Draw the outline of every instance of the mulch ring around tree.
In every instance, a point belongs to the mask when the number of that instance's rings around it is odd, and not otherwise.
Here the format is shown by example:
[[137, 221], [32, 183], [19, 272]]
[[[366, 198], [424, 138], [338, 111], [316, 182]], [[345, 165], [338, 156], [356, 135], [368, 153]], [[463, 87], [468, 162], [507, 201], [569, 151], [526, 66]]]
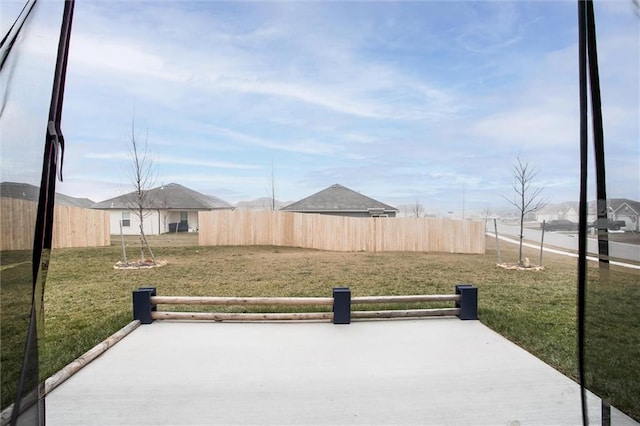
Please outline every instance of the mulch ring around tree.
[[167, 261], [160, 260], [160, 261], [145, 260], [144, 262], [136, 261], [138, 262], [118, 262], [114, 265], [114, 269], [149, 269], [166, 265]]
[[496, 266], [506, 269], [513, 270], [518, 270], [539, 271], [544, 270], [544, 266], [538, 265], [527, 265], [527, 266], [517, 263], [500, 263]]

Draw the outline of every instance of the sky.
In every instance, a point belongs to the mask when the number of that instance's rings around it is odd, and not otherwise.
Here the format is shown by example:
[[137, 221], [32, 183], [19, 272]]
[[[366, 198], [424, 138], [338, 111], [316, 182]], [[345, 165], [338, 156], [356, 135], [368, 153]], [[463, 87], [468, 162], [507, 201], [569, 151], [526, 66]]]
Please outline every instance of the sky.
[[[100, 1], [84, 0], [76, 3], [68, 65], [62, 127], [66, 142], [62, 181], [56, 185], [59, 193], [101, 201], [132, 190], [125, 171], [131, 164], [129, 146], [132, 135], [147, 145], [156, 170], [155, 185], [174, 182], [233, 203], [268, 196], [273, 185], [278, 200], [293, 202], [337, 183], [394, 206], [419, 203], [431, 214], [508, 210], [514, 194], [512, 172], [518, 158], [537, 170], [532, 187], [544, 187], [543, 195], [552, 203], [579, 200], [579, 120], [577, 50], [577, 7], [575, 1], [356, 1], [346, 2]], [[608, 196], [640, 200], [640, 18], [631, 0], [595, 1], [605, 132]], [[61, 2], [39, 3], [11, 60], [11, 76], [1, 76], [4, 104], [0, 125], [2, 144], [2, 181], [27, 181], [18, 163], [25, 139], [43, 143], [61, 15]], [[3, 36], [24, 3], [1, 0], [0, 28]], [[588, 199], [596, 198], [592, 184]]]

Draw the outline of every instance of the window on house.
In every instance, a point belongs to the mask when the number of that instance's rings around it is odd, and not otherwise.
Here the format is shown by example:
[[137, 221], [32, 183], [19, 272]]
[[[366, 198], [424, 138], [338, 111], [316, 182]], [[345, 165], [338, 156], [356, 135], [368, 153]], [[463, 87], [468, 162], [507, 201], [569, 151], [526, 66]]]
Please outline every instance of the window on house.
[[187, 223], [188, 221], [188, 212], [180, 212], [180, 222], [183, 223]]
[[130, 227], [130, 212], [122, 212], [122, 216], [121, 221], [122, 227]]

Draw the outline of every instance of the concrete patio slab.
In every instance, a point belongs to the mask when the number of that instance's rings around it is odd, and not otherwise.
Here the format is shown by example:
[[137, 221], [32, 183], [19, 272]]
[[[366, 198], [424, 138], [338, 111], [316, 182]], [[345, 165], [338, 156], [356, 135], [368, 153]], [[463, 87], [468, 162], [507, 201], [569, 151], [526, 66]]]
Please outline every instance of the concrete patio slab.
[[[328, 323], [214, 323], [156, 322], [139, 328], [49, 394], [46, 401], [48, 425], [204, 425], [225, 424], [294, 425], [391, 424], [442, 425], [581, 425], [580, 392], [577, 384], [530, 354], [477, 321], [461, 321], [456, 319], [353, 322], [349, 325], [335, 325]], [[600, 399], [589, 395], [589, 413], [592, 424], [600, 424]], [[612, 424], [637, 424], [616, 410]]]

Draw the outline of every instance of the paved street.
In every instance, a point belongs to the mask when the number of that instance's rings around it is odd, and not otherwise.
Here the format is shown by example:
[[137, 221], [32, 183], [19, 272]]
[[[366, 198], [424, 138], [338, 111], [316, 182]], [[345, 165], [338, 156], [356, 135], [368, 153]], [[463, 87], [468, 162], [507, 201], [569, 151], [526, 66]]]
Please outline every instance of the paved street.
[[[550, 246], [572, 250], [577, 252], [578, 248], [578, 239], [576, 234], [545, 231], [544, 238], [545, 247]], [[640, 262], [640, 246], [632, 244], [609, 242], [609, 252], [612, 257], [623, 260], [628, 260], [634, 262]], [[517, 239], [520, 230], [518, 226], [507, 225], [498, 223], [498, 231], [499, 235], [512, 237]], [[541, 242], [542, 231], [538, 229], [525, 228], [523, 232], [525, 240], [537, 242]], [[589, 236], [587, 243], [587, 249], [589, 254], [598, 256], [597, 238]], [[494, 229], [493, 224], [487, 224], [487, 232], [494, 234]]]

